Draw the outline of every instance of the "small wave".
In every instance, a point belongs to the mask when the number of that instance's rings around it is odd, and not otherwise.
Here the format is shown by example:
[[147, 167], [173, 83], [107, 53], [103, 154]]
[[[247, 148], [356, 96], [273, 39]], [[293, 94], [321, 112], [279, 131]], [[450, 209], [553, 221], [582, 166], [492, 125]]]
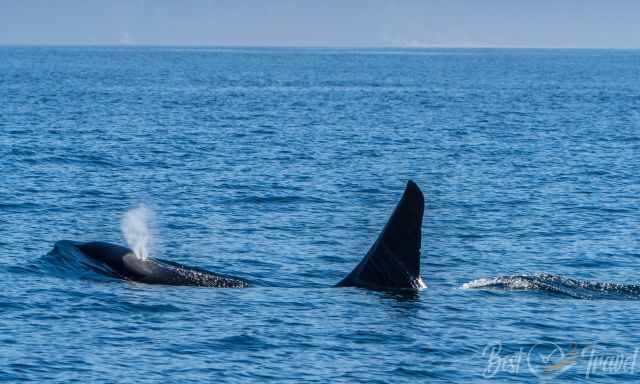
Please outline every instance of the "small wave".
[[86, 257], [71, 245], [73, 243], [66, 241], [58, 241], [51, 251], [36, 261], [28, 267], [28, 271], [66, 278], [72, 277], [75, 278], [101, 281], [119, 276], [117, 273], [111, 269], [105, 264], [96, 262]]
[[322, 203], [327, 202], [320, 198], [313, 197], [309, 196], [291, 195], [264, 195], [262, 196], [251, 196], [241, 197], [230, 200], [230, 202], [243, 204], [247, 203], [251, 204], [270, 205], [283, 205], [299, 203]]
[[34, 203], [30, 202], [3, 202], [1, 203], [0, 204], [0, 210], [15, 211], [29, 210], [38, 207], [38, 205]]
[[461, 285], [463, 289], [500, 290], [511, 290], [536, 291], [562, 295], [582, 299], [640, 299], [640, 285], [632, 284], [623, 284], [607, 282], [596, 282], [567, 278], [551, 274], [540, 274], [536, 275], [526, 275], [504, 276], [477, 279]]

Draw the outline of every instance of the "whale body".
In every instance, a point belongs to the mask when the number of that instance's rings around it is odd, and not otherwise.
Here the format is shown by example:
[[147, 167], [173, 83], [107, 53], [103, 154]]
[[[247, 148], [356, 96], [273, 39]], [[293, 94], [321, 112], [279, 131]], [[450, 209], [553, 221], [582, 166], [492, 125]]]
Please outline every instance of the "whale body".
[[126, 280], [149, 284], [200, 286], [224, 288], [241, 288], [249, 286], [248, 282], [238, 278], [217, 274], [198, 268], [160, 259], [150, 258], [139, 258], [131, 249], [119, 245], [102, 242], [89, 242], [83, 243], [64, 240], [56, 242], [54, 249], [54, 253], [68, 257], [72, 256], [76, 259], [82, 259], [85, 266], [101, 274]]
[[[355, 269], [336, 285], [336, 287], [358, 287], [376, 290], [416, 290], [426, 287], [420, 276], [420, 262], [421, 230], [424, 208], [424, 197], [417, 185], [409, 180], [403, 195], [387, 223], [371, 248]], [[102, 242], [77, 242], [64, 240], [56, 242], [53, 253], [65, 257], [80, 259], [85, 266], [100, 273], [125, 280], [149, 284], [158, 284], [215, 287], [222, 288], [241, 288], [248, 287], [249, 283], [243, 279], [218, 274], [202, 269], [155, 258], [140, 258], [131, 249], [119, 245]]]

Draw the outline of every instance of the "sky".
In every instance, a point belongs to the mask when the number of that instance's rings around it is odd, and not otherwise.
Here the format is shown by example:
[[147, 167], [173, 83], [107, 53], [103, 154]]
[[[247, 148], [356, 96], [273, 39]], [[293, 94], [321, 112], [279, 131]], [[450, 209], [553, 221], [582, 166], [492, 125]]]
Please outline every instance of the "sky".
[[234, 0], [174, 0], [0, 0], [0, 45], [168, 45], [227, 46], [390, 47], [536, 47], [559, 48], [640, 48], [640, 0], [406, 0], [402, 1], [362, 0]]

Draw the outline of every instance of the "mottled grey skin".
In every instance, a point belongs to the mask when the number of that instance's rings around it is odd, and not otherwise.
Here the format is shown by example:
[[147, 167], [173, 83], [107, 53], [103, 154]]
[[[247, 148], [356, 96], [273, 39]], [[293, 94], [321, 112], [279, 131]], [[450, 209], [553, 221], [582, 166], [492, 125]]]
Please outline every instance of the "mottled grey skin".
[[[424, 197], [417, 185], [410, 180], [401, 199], [382, 232], [364, 258], [351, 273], [335, 286], [340, 287], [358, 287], [376, 290], [417, 290], [426, 287], [420, 276], [420, 262], [421, 230], [424, 207]], [[136, 256], [132, 250], [122, 246], [101, 242], [80, 243], [69, 241], [58, 241], [55, 246], [55, 251], [65, 256], [86, 259], [82, 263], [88, 267], [101, 273], [126, 280], [150, 284], [182, 285], [227, 288], [241, 288], [249, 286], [248, 282], [238, 278], [220, 275], [198, 268], [152, 258], [142, 259]]]

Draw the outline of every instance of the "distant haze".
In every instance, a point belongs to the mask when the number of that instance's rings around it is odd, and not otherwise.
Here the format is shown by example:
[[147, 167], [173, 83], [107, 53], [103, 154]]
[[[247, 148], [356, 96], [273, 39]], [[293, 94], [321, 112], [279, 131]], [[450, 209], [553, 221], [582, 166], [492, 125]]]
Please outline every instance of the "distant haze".
[[97, 1], [87, 0], [0, 0], [0, 44], [50, 44], [221, 45], [244, 46], [428, 47], [435, 46], [478, 47], [640, 48], [640, 1], [626, 0], [599, 1], [595, 0], [525, 0], [358, 1], [338, 0], [312, 1], [278, 1], [130, 0]]

